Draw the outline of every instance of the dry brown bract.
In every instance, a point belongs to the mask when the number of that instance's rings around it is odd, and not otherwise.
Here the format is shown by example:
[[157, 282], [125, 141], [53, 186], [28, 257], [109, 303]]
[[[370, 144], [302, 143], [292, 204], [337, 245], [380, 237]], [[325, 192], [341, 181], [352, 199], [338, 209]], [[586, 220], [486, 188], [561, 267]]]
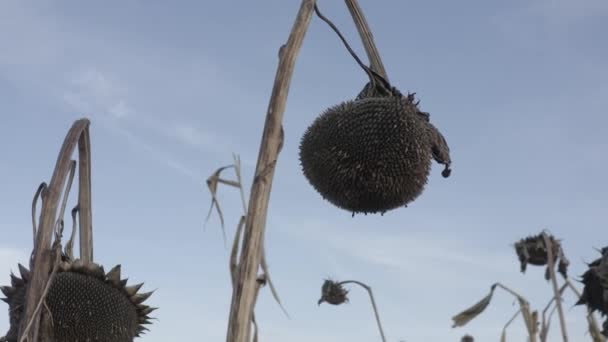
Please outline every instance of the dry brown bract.
[[[592, 311], [599, 311], [604, 316], [608, 315], [608, 247], [606, 247], [601, 250], [603, 256], [589, 264], [589, 269], [583, 274], [582, 279], [584, 286], [583, 292], [577, 305], [585, 304]], [[602, 334], [608, 337], [608, 319], [604, 321], [603, 326]]]
[[[548, 265], [548, 250], [542, 234], [526, 237], [515, 244], [515, 249], [521, 265], [521, 272], [525, 273], [528, 264], [538, 266], [543, 266]], [[563, 252], [560, 241], [556, 239], [551, 235], [547, 235], [552, 246], [552, 251], [553, 261], [554, 265], [559, 259], [558, 267], [558, 271], [565, 279], [567, 276], [567, 270], [569, 263]], [[548, 280], [550, 279], [549, 270], [548, 268], [544, 276]]]
[[[149, 314], [156, 309], [142, 304], [153, 292], [137, 293], [143, 284], [127, 286], [127, 279], [121, 279], [120, 264], [106, 274], [103, 267], [93, 263], [85, 263], [80, 260], [71, 261], [64, 255], [45, 299], [45, 306], [52, 324], [53, 340], [64, 342], [90, 341], [111, 342], [130, 342], [148, 329], [144, 325], [151, 324]], [[26, 290], [31, 274], [24, 266], [19, 265], [20, 278], [11, 273], [11, 285], [0, 288], [6, 297], [2, 299], [9, 304], [10, 329], [6, 336], [6, 342], [17, 342], [18, 329], [22, 319]]]

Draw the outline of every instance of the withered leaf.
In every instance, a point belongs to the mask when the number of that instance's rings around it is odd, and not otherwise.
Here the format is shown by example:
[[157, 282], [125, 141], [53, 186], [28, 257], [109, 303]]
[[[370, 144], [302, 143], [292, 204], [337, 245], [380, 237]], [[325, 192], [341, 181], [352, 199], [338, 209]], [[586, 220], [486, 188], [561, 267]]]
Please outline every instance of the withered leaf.
[[458, 327], [463, 326], [483, 312], [488, 306], [491, 301], [495, 288], [496, 287], [492, 285], [490, 293], [487, 295], [477, 303], [472, 306], [451, 318], [454, 322], [453, 327]]

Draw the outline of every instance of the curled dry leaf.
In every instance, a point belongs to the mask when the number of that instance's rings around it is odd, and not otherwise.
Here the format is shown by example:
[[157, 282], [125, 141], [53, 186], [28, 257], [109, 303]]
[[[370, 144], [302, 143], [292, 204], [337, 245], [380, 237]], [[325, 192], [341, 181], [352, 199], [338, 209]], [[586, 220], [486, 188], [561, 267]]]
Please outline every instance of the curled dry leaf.
[[205, 225], [209, 219], [214, 206], [218, 213], [220, 219], [221, 225], [224, 241], [226, 241], [226, 237], [224, 219], [222, 211], [218, 200], [217, 199], [217, 190], [220, 183], [224, 184], [238, 188], [241, 188], [241, 184], [237, 181], [227, 180], [220, 178], [221, 174], [225, 169], [235, 168], [235, 165], [228, 165], [218, 169], [208, 178], [206, 182], [212, 197], [212, 202], [209, 209], [207, 216], [205, 220]]
[[460, 327], [465, 325], [484, 311], [488, 306], [491, 301], [496, 285], [493, 285], [488, 295], [487, 295], [482, 299], [471, 307], [452, 317], [453, 322], [453, 327]]

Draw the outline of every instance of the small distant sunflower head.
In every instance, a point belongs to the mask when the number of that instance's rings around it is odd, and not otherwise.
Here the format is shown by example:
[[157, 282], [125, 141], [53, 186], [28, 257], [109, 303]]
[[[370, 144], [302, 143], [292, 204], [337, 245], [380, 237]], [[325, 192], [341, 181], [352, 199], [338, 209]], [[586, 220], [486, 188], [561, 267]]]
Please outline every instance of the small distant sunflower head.
[[461, 342], [474, 342], [474, 337], [468, 334], [464, 335], [461, 339]]
[[339, 305], [349, 301], [347, 296], [348, 292], [339, 282], [334, 281], [330, 279], [326, 279], [322, 286], [322, 295], [318, 302], [319, 305], [324, 302], [334, 305]]

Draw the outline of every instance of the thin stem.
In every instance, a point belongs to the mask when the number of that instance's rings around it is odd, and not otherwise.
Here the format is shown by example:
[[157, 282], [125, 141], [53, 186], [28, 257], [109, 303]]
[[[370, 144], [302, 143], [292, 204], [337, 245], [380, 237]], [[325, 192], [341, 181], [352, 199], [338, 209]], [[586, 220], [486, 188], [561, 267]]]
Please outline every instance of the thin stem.
[[247, 205], [245, 197], [244, 189], [242, 180], [241, 169], [241, 161], [239, 156], [237, 155], [233, 155], [233, 157], [235, 164], [235, 172], [239, 186], [240, 193], [243, 209], [244, 215], [248, 214], [247, 213]]
[[42, 195], [47, 188], [47, 184], [44, 182], [39, 185], [39, 186], [34, 196], [32, 203], [32, 210], [31, 214], [32, 218], [33, 236], [33, 242], [35, 245], [36, 241], [36, 237], [37, 225], [36, 218], [37, 208], [37, 204], [40, 197], [44, 198], [44, 196]]
[[536, 342], [536, 329], [535, 322], [532, 321], [532, 316], [530, 313], [529, 302], [522, 296], [513, 290], [506, 286], [500, 283], [495, 283], [494, 286], [498, 287], [509, 293], [518, 299], [520, 305], [521, 313], [528, 331], [529, 339], [530, 342]]
[[553, 244], [545, 232], [543, 232], [542, 235], [544, 239], [545, 245], [547, 250], [547, 254], [548, 262], [547, 267], [548, 267], [553, 289], [555, 301], [557, 308], [560, 321], [560, 325], [562, 334], [563, 341], [566, 342], [568, 341], [568, 337], [565, 319], [564, 313], [561, 301], [561, 297], [558, 285], [554, 266], [553, 251]]
[[518, 309], [505, 325], [503, 328], [503, 332], [502, 330], [503, 335], [507, 333], [506, 332], [507, 329], [513, 321], [517, 318], [521, 311], [521, 309]]
[[23, 342], [27, 340], [29, 332], [36, 320], [36, 318], [41, 308], [45, 303], [46, 296], [57, 272], [61, 255], [61, 234], [59, 233], [56, 237], [54, 252], [55, 258], [53, 268], [48, 281], [43, 291], [35, 308], [34, 313], [31, 317], [27, 323], [23, 332], [20, 337], [19, 342]]
[[[551, 307], [551, 306], [555, 301], [555, 297], [553, 296], [549, 301], [545, 307], [542, 312], [541, 332], [540, 336], [542, 342], [546, 341], [546, 340], [548, 333], [548, 328], [555, 308], [552, 309], [550, 313], [548, 320], [547, 317], [547, 312]], [[559, 289], [560, 295], [561, 296], [562, 296], [564, 291], [567, 287], [567, 283], [566, 283]]]
[[348, 281], [343, 281], [339, 283], [339, 285], [343, 285], [351, 283], [356, 284], [364, 288], [368, 293], [370, 297], [371, 302], [380, 334], [383, 342], [386, 342], [386, 338], [384, 333], [376, 303], [374, 297], [371, 287], [359, 281], [353, 280], [346, 280]]
[[330, 26], [338, 36], [341, 40], [351, 55], [355, 60], [360, 67], [366, 72], [369, 78], [372, 88], [375, 88], [376, 83], [375, 82], [375, 78], [373, 72], [373, 70], [365, 65], [354, 51], [350, 46], [344, 37], [336, 26], [327, 18], [321, 13], [316, 4], [314, 5], [315, 12], [319, 18], [320, 18]]
[[69, 194], [71, 190], [72, 185], [75, 174], [76, 165], [76, 161], [72, 160], [69, 167], [69, 172], [66, 187], [64, 191], [62, 203], [60, 209], [58, 216], [58, 220], [59, 220], [63, 221], [64, 219], [65, 210], [67, 206], [67, 202], [69, 198]]

